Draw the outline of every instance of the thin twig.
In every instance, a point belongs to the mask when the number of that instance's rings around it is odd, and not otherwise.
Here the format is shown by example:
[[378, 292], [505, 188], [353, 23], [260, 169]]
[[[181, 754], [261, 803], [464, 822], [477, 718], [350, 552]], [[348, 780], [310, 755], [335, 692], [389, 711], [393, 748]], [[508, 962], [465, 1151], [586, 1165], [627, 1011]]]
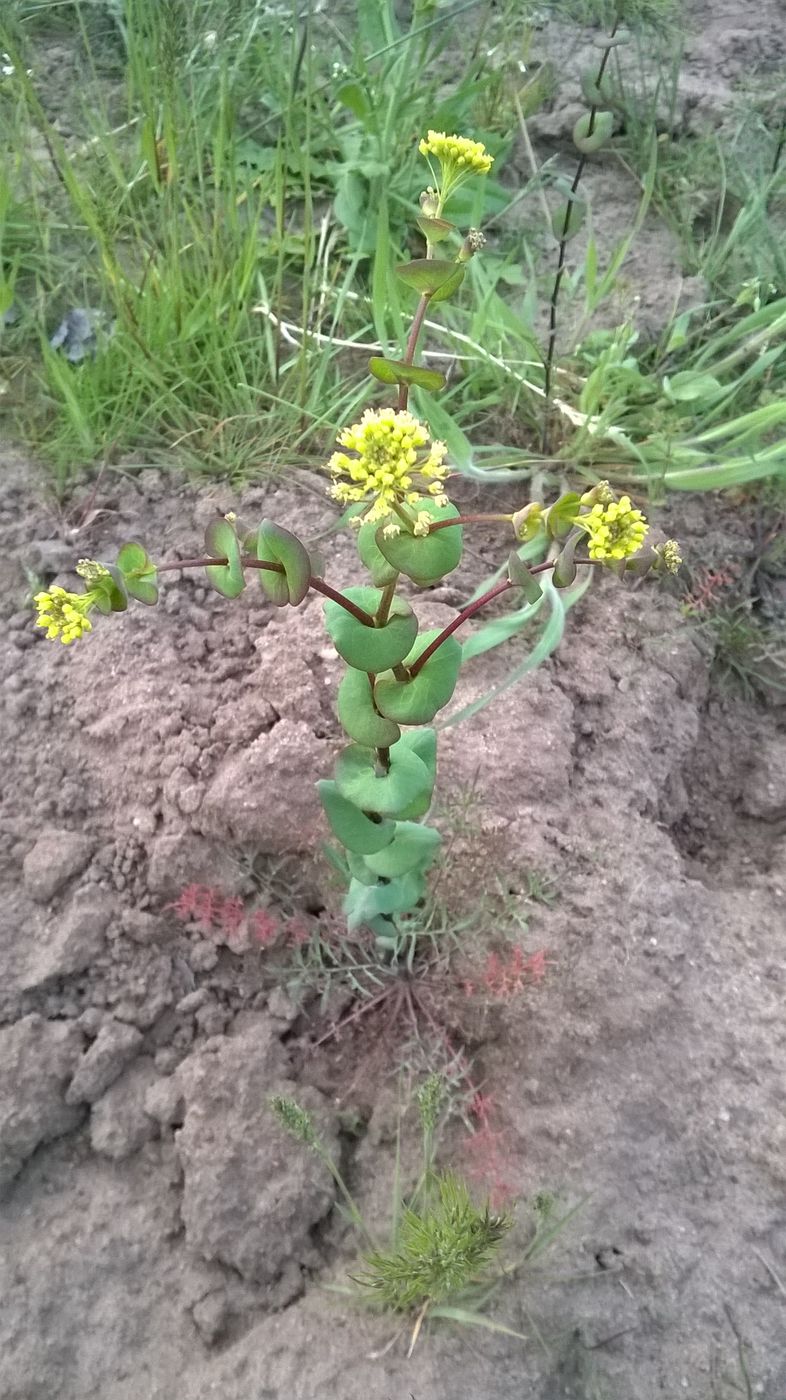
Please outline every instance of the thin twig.
[[[546, 357], [544, 363], [544, 386], [545, 398], [544, 421], [541, 446], [543, 455], [547, 455], [549, 450], [552, 377], [557, 335], [559, 298], [566, 265], [566, 255], [574, 200], [587, 164], [587, 155], [582, 151], [577, 165], [566, 206], [560, 238], [557, 267], [550, 300], [549, 317], [549, 336]], [[605, 48], [600, 62], [596, 79], [597, 88], [602, 83], [611, 49]], [[590, 109], [587, 133], [588, 137], [593, 134], [598, 108], [594, 103]], [[617, 17], [610, 33], [610, 38], [614, 38], [620, 23]]]

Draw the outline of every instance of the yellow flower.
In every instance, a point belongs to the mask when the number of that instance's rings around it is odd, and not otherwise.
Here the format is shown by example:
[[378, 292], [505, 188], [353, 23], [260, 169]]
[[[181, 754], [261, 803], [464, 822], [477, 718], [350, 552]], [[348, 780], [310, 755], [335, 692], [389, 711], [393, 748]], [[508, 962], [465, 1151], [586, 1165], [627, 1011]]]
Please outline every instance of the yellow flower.
[[427, 157], [433, 155], [444, 168], [453, 167], [468, 174], [487, 174], [494, 160], [487, 152], [483, 143], [456, 135], [448, 136], [443, 132], [429, 130], [427, 138], [421, 139], [419, 146], [420, 153]]
[[619, 501], [606, 504], [596, 503], [588, 513], [575, 517], [575, 523], [584, 529], [589, 535], [588, 551], [591, 559], [599, 561], [610, 560], [619, 560], [637, 552], [650, 528], [642, 512], [632, 507], [629, 496], [623, 496]]
[[60, 639], [63, 644], [68, 645], [93, 628], [87, 615], [95, 603], [95, 595], [89, 592], [81, 595], [70, 593], [61, 587], [53, 585], [49, 591], [37, 593], [34, 599], [38, 613], [35, 625], [46, 629], [46, 635], [49, 640]]
[[493, 157], [488, 154], [483, 143], [464, 137], [429, 130], [427, 137], [419, 141], [419, 152], [427, 158], [434, 157], [441, 167], [441, 176], [437, 214], [441, 213], [443, 207], [450, 193], [473, 174], [487, 174], [493, 163]]
[[[440, 505], [448, 502], [443, 488], [449, 469], [443, 464], [447, 448], [444, 443], [431, 441], [427, 428], [406, 410], [398, 411], [389, 408], [380, 410], [367, 410], [359, 422], [344, 430], [338, 438], [339, 444], [354, 454], [335, 452], [328, 463], [334, 481], [330, 494], [343, 505], [369, 501], [369, 507], [356, 518], [356, 522], [379, 520], [408, 506], [416, 506], [425, 495], [435, 498]], [[386, 530], [395, 525], [396, 521], [389, 521]]]

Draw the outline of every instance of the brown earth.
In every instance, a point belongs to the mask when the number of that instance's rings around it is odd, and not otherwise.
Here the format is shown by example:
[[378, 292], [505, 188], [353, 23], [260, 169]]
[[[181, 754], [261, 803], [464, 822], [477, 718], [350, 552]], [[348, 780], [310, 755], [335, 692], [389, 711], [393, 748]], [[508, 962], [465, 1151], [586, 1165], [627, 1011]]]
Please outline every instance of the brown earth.
[[[313, 787], [341, 740], [331, 704], [336, 671], [316, 600], [282, 617], [254, 586], [229, 605], [191, 576], [170, 579], [162, 606], [103, 622], [74, 649], [49, 645], [32, 628], [24, 561], [49, 582], [83, 554], [107, 557], [122, 539], [141, 536], [160, 555], [198, 548], [202, 527], [217, 510], [272, 517], [323, 543], [334, 582], [353, 576], [352, 544], [333, 534], [320, 482], [306, 474], [284, 487], [199, 491], [153, 470], [119, 472], [66, 518], [52, 506], [30, 464], [10, 450], [3, 455], [0, 515], [5, 780], [0, 799], [0, 989], [1, 1393], [4, 1400], [409, 1400], [659, 1400], [786, 1396], [786, 1122], [783, 1111], [786, 764], [783, 709], [724, 698], [710, 686], [708, 648], [669, 595], [599, 586], [572, 612], [558, 656], [441, 740], [440, 805], [450, 856], [440, 880], [454, 914], [489, 901], [488, 937], [503, 906], [529, 924], [522, 943], [548, 953], [546, 980], [485, 1016], [468, 1035], [475, 1079], [494, 1100], [494, 1123], [521, 1206], [508, 1259], [520, 1254], [537, 1190], [582, 1205], [538, 1275], [515, 1274], [499, 1292], [492, 1314], [529, 1341], [465, 1329], [429, 1331], [409, 1362], [402, 1342], [377, 1359], [396, 1329], [323, 1288], [343, 1280], [357, 1257], [324, 1174], [272, 1126], [265, 1099], [283, 1089], [313, 1107], [375, 1224], [384, 1218], [396, 1126], [397, 1026], [369, 1021], [337, 1044], [314, 1045], [326, 1022], [305, 1016], [268, 974], [270, 959], [247, 939], [209, 936], [165, 907], [194, 881], [307, 922], [337, 898], [317, 851], [323, 833]], [[685, 82], [687, 113], [725, 100], [742, 65], [783, 51], [779, 5], [696, 4]], [[710, 502], [672, 504], [663, 525], [684, 538], [689, 562], [747, 557], [746, 525]], [[504, 677], [523, 651], [520, 640], [467, 666], [453, 711]], [[449, 617], [464, 593], [451, 580], [417, 606], [424, 621]], [[550, 875], [559, 893], [552, 909], [526, 898], [533, 872]], [[477, 582], [500, 547], [482, 538], [469, 568]], [[445, 1142], [446, 1160], [462, 1160], [459, 1124]]]

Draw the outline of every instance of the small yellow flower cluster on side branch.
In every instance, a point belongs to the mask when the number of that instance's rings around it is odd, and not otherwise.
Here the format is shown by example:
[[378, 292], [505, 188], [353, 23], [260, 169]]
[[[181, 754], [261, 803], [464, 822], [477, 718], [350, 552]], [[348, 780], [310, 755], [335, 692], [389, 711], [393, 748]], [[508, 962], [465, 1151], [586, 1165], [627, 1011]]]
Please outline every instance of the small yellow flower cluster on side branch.
[[126, 610], [129, 596], [146, 603], [154, 603], [158, 596], [155, 568], [141, 545], [129, 544], [122, 547], [116, 565], [106, 565], [83, 558], [76, 566], [76, 572], [90, 586], [82, 595], [71, 592], [58, 585], [52, 585], [49, 590], [40, 592], [34, 596], [37, 612], [36, 626], [46, 629], [46, 638], [69, 645], [93, 629], [89, 614], [95, 611], [105, 614]]
[[599, 502], [593, 505], [587, 514], [576, 516], [576, 524], [589, 535], [588, 556], [594, 561], [621, 560], [637, 552], [649, 531], [649, 526], [640, 510], [633, 508], [627, 495], [618, 500], [605, 505]]
[[95, 606], [95, 600], [89, 592], [81, 595], [71, 593], [62, 587], [53, 585], [48, 591], [39, 592], [34, 598], [37, 610], [36, 626], [46, 629], [47, 640], [59, 640], [67, 646], [93, 629], [87, 613]]

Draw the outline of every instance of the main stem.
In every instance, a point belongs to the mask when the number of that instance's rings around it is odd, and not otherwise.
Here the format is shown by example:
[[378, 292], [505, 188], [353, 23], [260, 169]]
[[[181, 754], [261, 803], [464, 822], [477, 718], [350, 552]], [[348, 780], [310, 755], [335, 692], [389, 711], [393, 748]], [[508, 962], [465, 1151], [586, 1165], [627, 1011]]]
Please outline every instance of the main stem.
[[[578, 190], [587, 162], [587, 155], [582, 153], [579, 159], [566, 206], [560, 238], [557, 267], [550, 301], [549, 320], [549, 337], [544, 367], [544, 421], [541, 448], [542, 455], [547, 455], [550, 449], [551, 404], [553, 371], [558, 323], [558, 309], [561, 287], [565, 271], [567, 246], [574, 198]], [[596, 86], [599, 87], [603, 79], [611, 50], [606, 47], [601, 58], [596, 79]], [[589, 112], [588, 137], [593, 134], [598, 108], [594, 103]], [[614, 39], [620, 22], [618, 16], [608, 36]]]
[[[422, 294], [417, 308], [408, 337], [404, 360], [405, 365], [413, 365], [414, 358], [420, 333], [429, 303], [429, 297]], [[406, 410], [408, 405], [409, 387], [408, 383], [400, 383], [399, 388], [398, 411]]]

